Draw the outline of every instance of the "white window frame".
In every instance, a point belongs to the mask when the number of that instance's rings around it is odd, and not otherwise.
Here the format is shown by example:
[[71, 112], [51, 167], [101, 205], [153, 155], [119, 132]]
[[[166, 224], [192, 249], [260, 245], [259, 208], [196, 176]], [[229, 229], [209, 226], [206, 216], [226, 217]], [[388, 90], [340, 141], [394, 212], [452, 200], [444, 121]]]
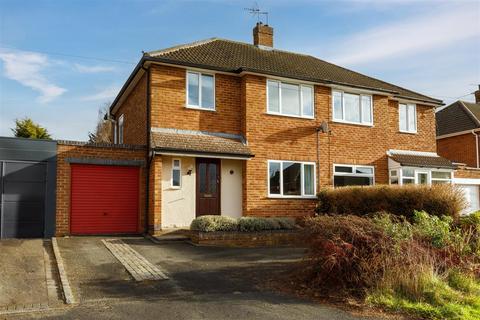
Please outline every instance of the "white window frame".
[[[173, 158], [172, 161], [171, 173], [170, 186], [173, 189], [180, 189], [182, 185], [181, 163], [181, 159], [177, 158]], [[179, 179], [179, 184], [178, 186], [174, 186], [173, 183], [173, 174], [174, 170], [178, 170], [180, 172]], [[180, 165], [176, 166], [175, 166], [175, 161], [178, 161]]]
[[[361, 165], [341, 164], [333, 164], [333, 168], [332, 183], [335, 188], [335, 182], [334, 180], [335, 176], [344, 176], [363, 177], [367, 177], [372, 178], [372, 182], [371, 186], [375, 185], [375, 168], [374, 166], [366, 165]], [[358, 167], [363, 168], [367, 168], [372, 169], [372, 173], [368, 174], [356, 173], [356, 170]], [[352, 168], [352, 172], [351, 173], [343, 172], [336, 172], [336, 167], [348, 167]]]
[[[290, 160], [267, 160], [267, 192], [269, 198], [281, 198], [316, 199], [317, 189], [316, 164], [315, 162], [306, 162]], [[283, 195], [283, 162], [289, 162], [301, 164], [301, 195]], [[270, 194], [270, 163], [280, 163], [280, 194]], [[304, 165], [313, 165], [314, 185], [313, 195], [305, 195], [304, 169]]]
[[[210, 111], [215, 112], [216, 110], [216, 78], [214, 73], [203, 72], [191, 70], [186, 70], [186, 77], [185, 81], [186, 85], [186, 107], [192, 109], [200, 110], [205, 111]], [[202, 85], [202, 75], [212, 76], [213, 78], [213, 108], [205, 107], [202, 106], [202, 89], [201, 91]], [[199, 105], [193, 105], [189, 104], [189, 90], [188, 75], [189, 73], [196, 74], [198, 75], [199, 79], [199, 85], [198, 89], [199, 97]]]
[[[374, 124], [374, 108], [373, 95], [369, 94], [365, 94], [348, 91], [340, 90], [335, 88], [332, 92], [331, 102], [332, 106], [332, 121], [335, 122], [349, 124], [359, 125], [372, 127]], [[344, 94], [359, 95], [360, 111], [360, 122], [350, 121], [345, 120], [345, 107]], [[336, 92], [341, 94], [342, 108], [342, 119], [335, 119], [334, 94]], [[364, 96], [370, 98], [370, 116], [371, 122], [363, 122], [363, 114], [362, 97]]]
[[[399, 103], [398, 106], [398, 111], [399, 123], [398, 121], [399, 128], [399, 132], [404, 133], [416, 134], [418, 132], [418, 128], [417, 117], [418, 119], [417, 112], [417, 108], [416, 104], [408, 103]], [[401, 127], [400, 107], [400, 106], [402, 105], [406, 106], [406, 124], [407, 130], [402, 130]], [[415, 108], [414, 109], [414, 116], [415, 114], [414, 120], [415, 126], [414, 130], [410, 129], [409, 126], [409, 114], [408, 109], [411, 107]]]
[[118, 139], [118, 144], [123, 144], [124, 142], [124, 125], [125, 119], [124, 114], [123, 114], [119, 116], [118, 121], [118, 134], [117, 141]]
[[[395, 167], [389, 168], [389, 184], [392, 185], [391, 180], [391, 170], [397, 170], [397, 175], [399, 179], [398, 185], [404, 185], [403, 180], [405, 179], [413, 181], [413, 184], [418, 185], [418, 173], [426, 173], [428, 177], [427, 185], [433, 185], [432, 181], [444, 181], [453, 184], [454, 178], [454, 171], [446, 169], [429, 168], [411, 167], [405, 166]], [[445, 172], [450, 173], [450, 179], [436, 178], [432, 178], [432, 172]], [[412, 177], [404, 176], [404, 170], [406, 169], [413, 170], [414, 176]]]
[[[284, 116], [287, 117], [301, 118], [306, 119], [315, 119], [315, 93], [313, 85], [297, 82], [292, 82], [282, 81], [274, 79], [267, 79], [266, 92], [266, 112], [267, 114]], [[291, 115], [282, 113], [282, 83], [292, 85], [298, 86], [299, 90], [300, 115]], [[278, 83], [278, 90], [279, 98], [278, 96], [279, 106], [279, 112], [269, 111], [269, 83]], [[312, 115], [304, 115], [303, 104], [303, 94], [302, 87], [306, 87], [311, 89], [312, 95]]]

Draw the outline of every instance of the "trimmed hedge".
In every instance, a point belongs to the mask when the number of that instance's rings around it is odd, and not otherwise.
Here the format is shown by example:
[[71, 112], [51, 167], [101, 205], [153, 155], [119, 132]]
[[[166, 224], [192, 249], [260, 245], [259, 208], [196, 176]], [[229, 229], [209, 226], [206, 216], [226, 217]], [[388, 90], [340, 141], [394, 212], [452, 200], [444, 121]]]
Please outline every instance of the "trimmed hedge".
[[296, 224], [294, 218], [282, 217], [269, 218], [253, 217], [243, 217], [236, 219], [224, 216], [207, 215], [196, 218], [192, 222], [190, 228], [192, 230], [204, 232], [226, 232], [230, 231], [251, 232], [274, 230], [291, 230], [296, 228]]
[[465, 202], [462, 191], [456, 187], [451, 185], [443, 185], [421, 186], [417, 185], [399, 186], [393, 186], [379, 185], [381, 186], [359, 187], [347, 187], [332, 189], [322, 189], [318, 196], [319, 201], [316, 210], [316, 214], [330, 214], [353, 215], [361, 216], [379, 212], [386, 212], [401, 216], [405, 216], [409, 221], [413, 219], [414, 211], [425, 211], [432, 215], [440, 217], [444, 215], [457, 218], [465, 206]]

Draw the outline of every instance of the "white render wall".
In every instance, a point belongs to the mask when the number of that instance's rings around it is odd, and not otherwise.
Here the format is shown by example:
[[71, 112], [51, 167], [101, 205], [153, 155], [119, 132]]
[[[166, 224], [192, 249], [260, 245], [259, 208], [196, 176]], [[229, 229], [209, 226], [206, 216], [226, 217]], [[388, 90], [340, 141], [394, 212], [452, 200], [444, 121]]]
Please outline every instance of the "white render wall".
[[[162, 215], [161, 224], [163, 229], [174, 228], [182, 228], [189, 227], [191, 222], [196, 217], [196, 166], [194, 157], [180, 157], [162, 156], [162, 178], [161, 182], [162, 198]], [[237, 218], [242, 216], [242, 165], [242, 160], [221, 159], [221, 215]], [[181, 188], [176, 189], [171, 187], [171, 172], [173, 159], [181, 159]], [[192, 170], [190, 175], [187, 174], [188, 170]]]
[[239, 160], [221, 159], [221, 215], [236, 218], [242, 217], [242, 165], [244, 160]]
[[[162, 214], [161, 224], [163, 228], [174, 228], [189, 227], [191, 222], [195, 217], [195, 158], [191, 157], [178, 157], [162, 156]], [[181, 188], [175, 189], [171, 187], [171, 179], [172, 159], [181, 159]], [[190, 169], [192, 170], [191, 175], [186, 174]]]

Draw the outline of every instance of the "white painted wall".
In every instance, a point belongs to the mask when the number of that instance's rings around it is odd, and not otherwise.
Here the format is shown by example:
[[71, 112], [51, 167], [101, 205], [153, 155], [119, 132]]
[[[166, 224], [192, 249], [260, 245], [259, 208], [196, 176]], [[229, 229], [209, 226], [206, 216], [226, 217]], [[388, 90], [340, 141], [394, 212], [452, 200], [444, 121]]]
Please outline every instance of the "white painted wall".
[[[195, 217], [195, 158], [191, 157], [175, 157], [177, 159], [181, 159], [181, 188], [175, 189], [171, 187], [171, 178], [172, 160], [174, 157], [167, 156], [162, 156], [162, 214], [161, 224], [163, 228], [170, 228], [189, 227], [191, 222]], [[192, 170], [191, 175], [187, 174], [188, 170]]]
[[[221, 215], [237, 218], [242, 216], [242, 160], [221, 159]], [[231, 170], [234, 173], [230, 173]]]

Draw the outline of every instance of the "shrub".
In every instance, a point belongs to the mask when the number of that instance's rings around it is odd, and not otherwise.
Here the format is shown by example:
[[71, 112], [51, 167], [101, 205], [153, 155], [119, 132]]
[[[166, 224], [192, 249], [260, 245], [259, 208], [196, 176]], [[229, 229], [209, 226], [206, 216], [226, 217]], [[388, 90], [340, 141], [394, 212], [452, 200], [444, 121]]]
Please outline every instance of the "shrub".
[[397, 215], [406, 217], [410, 221], [413, 219], [414, 211], [425, 211], [432, 215], [439, 216], [449, 216], [457, 218], [465, 206], [465, 202], [463, 194], [457, 187], [450, 185], [442, 185], [422, 186], [418, 185], [398, 186], [383, 186], [355, 187], [347, 187], [332, 189], [325, 189], [321, 190], [318, 196], [319, 201], [316, 210], [318, 214], [366, 215], [378, 212], [388, 212]]
[[234, 231], [251, 232], [271, 230], [290, 230], [296, 228], [295, 219], [286, 217], [267, 218], [255, 217], [244, 217], [237, 219], [224, 216], [210, 215], [199, 217], [193, 220], [190, 226], [191, 230], [206, 232], [225, 231]]
[[414, 220], [415, 224], [414, 231], [418, 236], [427, 240], [435, 247], [440, 248], [444, 247], [450, 244], [452, 240], [453, 236], [450, 231], [453, 220], [451, 217], [441, 216], [443, 217], [432, 216], [424, 211], [418, 211], [414, 210]]
[[236, 231], [238, 228], [238, 223], [236, 219], [230, 217], [213, 215], [207, 215], [205, 216], [201, 216], [193, 220], [190, 227], [191, 230], [201, 231], [205, 232], [224, 231]]
[[289, 230], [295, 228], [295, 220], [292, 218], [270, 218], [248, 217], [241, 217], [238, 221], [239, 231], [246, 232], [250, 232], [270, 230], [282, 230], [280, 229]]

